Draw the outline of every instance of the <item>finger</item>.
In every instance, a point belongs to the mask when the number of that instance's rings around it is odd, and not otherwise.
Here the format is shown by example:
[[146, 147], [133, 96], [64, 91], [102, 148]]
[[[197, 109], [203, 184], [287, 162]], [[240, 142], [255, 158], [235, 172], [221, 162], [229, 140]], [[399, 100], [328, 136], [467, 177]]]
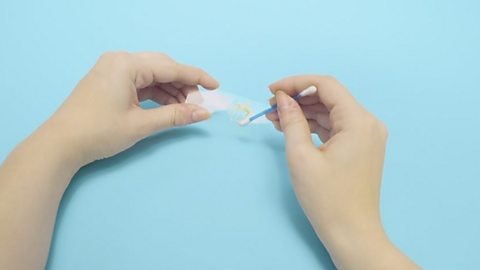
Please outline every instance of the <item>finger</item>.
[[182, 92], [171, 84], [169, 83], [165, 84], [158, 84], [158, 87], [168, 93], [172, 96], [176, 98], [179, 103], [183, 103], [185, 101], [186, 97]]
[[183, 85], [185, 84], [178, 82], [172, 82], [172, 84], [175, 88], [179, 89], [185, 86]]
[[144, 88], [154, 83], [166, 83], [175, 82], [190, 85], [200, 85], [207, 89], [216, 89], [219, 84], [214, 78], [204, 71], [199, 68], [177, 63], [169, 58], [169, 57], [159, 53], [138, 53], [132, 55], [133, 63], [133, 68], [131, 74], [131, 78], [137, 88]]
[[182, 104], [172, 104], [153, 109], [146, 110], [140, 109], [135, 111], [134, 120], [138, 130], [140, 132], [140, 136], [145, 137], [153, 133], [173, 127], [186, 125], [204, 120], [209, 118], [210, 114], [207, 110], [199, 106], [192, 104], [180, 103]]
[[323, 143], [327, 142], [331, 137], [331, 131], [325, 128], [320, 126], [317, 130], [316, 132], [320, 139]]
[[[313, 120], [309, 120], [308, 122], [309, 128], [311, 133], [314, 133], [318, 135], [322, 142], [326, 142], [330, 137], [330, 130], [324, 128], [320, 126], [317, 122]], [[274, 121], [272, 121], [272, 123], [276, 130], [282, 132], [282, 131], [279, 119]]]
[[280, 122], [279, 120], [277, 121], [272, 121], [273, 126], [274, 124], [275, 129], [281, 132], [282, 132], [281, 125], [280, 126]]
[[324, 113], [328, 114], [329, 112], [327, 108], [321, 103], [317, 103], [319, 104], [309, 105], [301, 105], [301, 107], [304, 112], [306, 111], [318, 113]]
[[[312, 105], [308, 106], [301, 106], [301, 108], [306, 118], [309, 119], [315, 120], [320, 122], [320, 124], [327, 128], [330, 128], [330, 123], [329, 114], [327, 110], [323, 107], [319, 105], [313, 106]], [[267, 114], [266, 117], [268, 120], [273, 121], [279, 120], [278, 112], [274, 111]]]
[[[307, 105], [320, 104], [318, 96], [314, 95], [312, 96], [306, 96], [299, 99], [296, 101], [301, 105]], [[269, 99], [269, 104], [272, 105], [276, 104], [276, 101], [275, 96]], [[324, 106], [323, 103], [322, 106]]]
[[214, 78], [207, 73], [201, 69], [196, 67], [181, 64], [177, 64], [176, 67], [174, 76], [175, 78], [174, 82], [180, 82], [187, 85], [200, 85], [206, 89], [212, 90], [218, 88], [219, 84]]
[[319, 124], [321, 126], [327, 129], [331, 129], [331, 125], [329, 115], [328, 113], [319, 113], [307, 111], [304, 111], [304, 113], [305, 117], [309, 120], [313, 120]]
[[181, 88], [181, 90], [185, 97], [188, 97], [189, 94], [193, 92], [198, 91], [198, 86], [194, 85], [196, 86], [188, 86], [188, 85]]
[[140, 102], [151, 99], [151, 89], [147, 88], [145, 88], [137, 91], [137, 97], [139, 102]]
[[143, 88], [144, 89], [139, 90], [137, 95], [139, 101], [150, 100], [151, 100], [159, 104], [165, 105], [170, 104], [178, 103], [178, 102], [177, 98], [173, 96], [161, 89], [155, 86], [149, 86], [151, 87]]
[[161, 89], [153, 87], [151, 91], [152, 92], [150, 100], [154, 101], [159, 104], [165, 105], [179, 103], [176, 97], [173, 96]]
[[278, 112], [276, 111], [272, 112], [271, 112], [266, 115], [266, 118], [271, 121], [278, 121], [279, 119]]
[[270, 105], [273, 105], [277, 103], [276, 100], [275, 96], [271, 97], [268, 101]]
[[160, 104], [165, 105], [174, 104], [179, 103], [178, 99], [175, 97], [164, 91], [160, 89], [156, 88], [152, 93], [152, 98], [150, 99]]
[[317, 86], [317, 94], [323, 104], [325, 104], [326, 108], [330, 111], [337, 106], [345, 107], [347, 108], [358, 107], [359, 105], [345, 87], [344, 87], [335, 79], [329, 76], [307, 75], [302, 76], [294, 76], [283, 79], [270, 85], [270, 89], [272, 93], [282, 90], [289, 95], [294, 95], [299, 93], [299, 92], [312, 85]]
[[[318, 113], [328, 114], [328, 112], [324, 107], [319, 104], [317, 105], [309, 105], [301, 106], [301, 108], [305, 115], [308, 118], [314, 119]], [[267, 114], [266, 113], [266, 118], [270, 120], [278, 120], [278, 113], [276, 110]], [[305, 114], [307, 111], [308, 115], [306, 114]]]
[[308, 122], [311, 132], [317, 134], [321, 141], [324, 143], [330, 139], [330, 130], [327, 129], [319, 125], [318, 122], [317, 122], [313, 120], [309, 120]]
[[303, 97], [298, 100], [298, 103], [301, 105], [306, 105], [321, 104], [317, 95], [311, 94], [313, 95]]
[[179, 91], [176, 97], [179, 103], [185, 103], [186, 99], [186, 96], [180, 91]]
[[278, 112], [280, 121], [280, 125], [285, 135], [287, 151], [293, 152], [299, 150], [300, 148], [312, 146], [313, 144], [310, 134], [310, 130], [306, 119], [300, 107], [295, 100], [283, 92], [277, 90], [276, 97], [278, 104]]

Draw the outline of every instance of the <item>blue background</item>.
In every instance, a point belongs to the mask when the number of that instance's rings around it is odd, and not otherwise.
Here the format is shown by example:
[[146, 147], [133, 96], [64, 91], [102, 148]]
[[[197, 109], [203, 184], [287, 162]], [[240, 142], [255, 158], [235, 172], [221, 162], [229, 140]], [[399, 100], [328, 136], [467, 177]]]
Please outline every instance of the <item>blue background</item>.
[[[480, 2], [476, 1], [217, 1], [12, 1], [2, 0], [0, 4], [0, 92], [1, 158], [54, 112], [102, 52], [113, 50], [141, 51], [146, 50], [166, 52], [181, 62], [197, 65], [210, 72], [222, 82], [222, 89], [260, 101], [269, 98], [268, 84], [287, 75], [307, 73], [332, 74], [342, 81], [361, 102], [389, 126], [390, 136], [382, 192], [382, 211], [385, 227], [396, 244], [426, 269], [475, 269], [480, 265], [480, 157], [479, 101], [480, 95]], [[172, 130], [150, 138], [116, 157], [89, 165], [76, 176], [64, 197], [58, 219], [48, 269], [333, 269], [331, 262], [298, 206], [291, 188], [284, 156], [283, 138], [269, 124], [240, 129], [230, 123], [225, 115], [218, 114], [209, 121], [183, 129]]]

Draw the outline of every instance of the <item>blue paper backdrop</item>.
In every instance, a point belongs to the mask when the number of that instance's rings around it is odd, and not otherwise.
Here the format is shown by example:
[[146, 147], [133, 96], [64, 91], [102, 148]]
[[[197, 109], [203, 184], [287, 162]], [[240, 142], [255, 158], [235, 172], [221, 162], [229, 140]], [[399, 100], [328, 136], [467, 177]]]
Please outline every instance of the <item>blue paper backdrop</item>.
[[[261, 101], [269, 97], [268, 84], [287, 75], [306, 73], [334, 74], [347, 86], [359, 100], [389, 126], [390, 136], [382, 193], [382, 214], [387, 231], [402, 250], [427, 269], [474, 269], [479, 267], [480, 235], [480, 157], [479, 101], [480, 95], [480, 1], [306, 1], [172, 1], [24, 1], [2, 0], [0, 4], [0, 95], [1, 158], [51, 114], [104, 50], [164, 51], [179, 61], [200, 66], [218, 78], [225, 90]], [[238, 129], [221, 114], [204, 123], [163, 133], [146, 140], [119, 156], [90, 165], [80, 172], [65, 195], [59, 215], [48, 269], [333, 269], [331, 261], [303, 215], [292, 192], [285, 161], [282, 135], [268, 125]]]

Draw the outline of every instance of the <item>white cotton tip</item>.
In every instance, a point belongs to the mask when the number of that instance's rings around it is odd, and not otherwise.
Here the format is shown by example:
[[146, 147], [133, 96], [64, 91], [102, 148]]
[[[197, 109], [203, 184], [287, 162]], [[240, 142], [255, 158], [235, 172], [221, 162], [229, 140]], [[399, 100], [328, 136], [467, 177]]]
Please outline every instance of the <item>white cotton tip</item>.
[[317, 91], [317, 89], [314, 85], [310, 86], [299, 93], [300, 96], [302, 97], [307, 96], [313, 94]]
[[245, 118], [238, 122], [239, 125], [241, 126], [245, 126], [250, 123], [250, 119], [248, 118], [249, 117]]

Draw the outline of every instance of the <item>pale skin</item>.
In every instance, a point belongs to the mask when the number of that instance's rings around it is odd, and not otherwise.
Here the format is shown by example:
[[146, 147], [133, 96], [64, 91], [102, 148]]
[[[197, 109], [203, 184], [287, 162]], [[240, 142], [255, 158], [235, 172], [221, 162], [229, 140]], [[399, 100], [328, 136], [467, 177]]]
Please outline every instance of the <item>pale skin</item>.
[[[81, 167], [96, 160], [113, 156], [153, 133], [177, 126], [183, 126], [208, 119], [209, 112], [198, 106], [184, 103], [189, 92], [197, 91], [199, 86], [209, 89], [216, 89], [219, 82], [201, 69], [177, 63], [166, 55], [155, 53], [107, 53], [101, 57], [89, 73], [81, 80], [67, 100], [42, 126], [15, 148], [0, 167], [0, 269], [41, 269], [45, 267], [59, 203], [72, 178]], [[285, 135], [287, 157], [296, 195], [313, 227], [339, 269], [419, 269], [416, 265], [390, 242], [382, 227], [379, 210], [379, 195], [387, 131], [383, 124], [359, 105], [346, 89], [333, 78], [320, 76], [300, 76], [287, 78], [269, 86], [275, 97], [272, 101], [279, 104], [279, 112], [267, 116]], [[299, 104], [289, 97], [310, 85], [317, 85], [318, 94], [300, 99]], [[164, 105], [154, 109], [141, 109], [139, 102], [150, 99]], [[310, 133], [317, 133], [325, 143], [317, 149], [312, 142]]]
[[[343, 86], [334, 78], [327, 76], [308, 75], [286, 78], [269, 86], [275, 96], [270, 103], [278, 103], [278, 113], [272, 113], [267, 116], [273, 123], [276, 128], [285, 134], [287, 157], [294, 189], [301, 205], [315, 231], [325, 246], [338, 269], [419, 269], [416, 265], [390, 242], [381, 223], [379, 205], [380, 188], [387, 135], [387, 130], [384, 124], [363, 108]], [[318, 90], [316, 95], [301, 98], [298, 103], [290, 97], [311, 85], [315, 85]], [[315, 147], [311, 137], [311, 133], [317, 134], [324, 143], [319, 147]]]

